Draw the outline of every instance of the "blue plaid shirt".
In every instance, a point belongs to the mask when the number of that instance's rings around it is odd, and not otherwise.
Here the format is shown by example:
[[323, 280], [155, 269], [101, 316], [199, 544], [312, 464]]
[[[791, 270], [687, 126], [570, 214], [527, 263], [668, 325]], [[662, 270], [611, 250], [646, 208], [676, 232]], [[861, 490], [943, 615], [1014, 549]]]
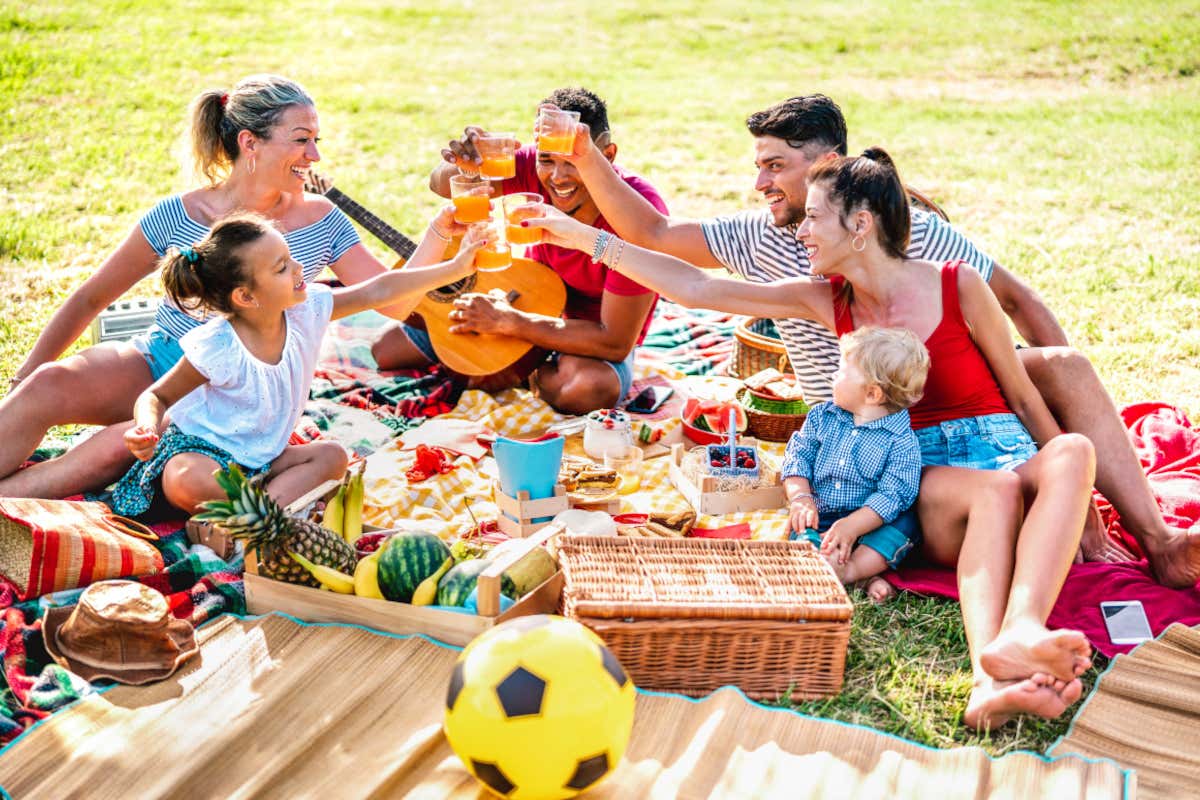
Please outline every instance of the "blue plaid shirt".
[[804, 477], [810, 482], [820, 512], [850, 512], [865, 506], [877, 512], [886, 525], [911, 506], [917, 497], [922, 464], [918, 439], [911, 429], [909, 411], [902, 410], [862, 425], [856, 425], [852, 414], [829, 401], [815, 406], [810, 410], [801, 430], [791, 435], [781, 470], [782, 477]]

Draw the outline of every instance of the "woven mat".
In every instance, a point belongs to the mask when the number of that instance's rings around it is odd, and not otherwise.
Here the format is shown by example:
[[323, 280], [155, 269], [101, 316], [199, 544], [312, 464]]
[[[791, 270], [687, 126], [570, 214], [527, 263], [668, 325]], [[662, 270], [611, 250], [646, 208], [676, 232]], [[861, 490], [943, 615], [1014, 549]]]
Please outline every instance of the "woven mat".
[[1113, 759], [1126, 768], [1137, 771], [1138, 798], [1169, 798], [1196, 797], [1200, 792], [1200, 744], [1196, 743], [1200, 724], [1200, 630], [1175, 623], [1155, 641], [1145, 643], [1132, 652], [1115, 659], [1077, 715], [1067, 735], [1054, 745], [1050, 754], [1078, 753], [1089, 757]]
[[[200, 629], [201, 656], [167, 680], [147, 687], [118, 687], [84, 700], [41, 723], [0, 754], [0, 785], [15, 798], [121, 798], [334, 797], [479, 798], [484, 795], [450, 750], [440, 731], [446, 682], [457, 652], [419, 637], [389, 637], [351, 626], [308, 625], [277, 615], [248, 619], [225, 615]], [[676, 696], [639, 693], [635, 730], [624, 762], [589, 798], [797, 797], [822, 798], [880, 797], [1105, 799], [1126, 797], [1127, 775], [1113, 764], [1070, 757], [1049, 761], [1031, 754], [1015, 754], [993, 761], [977, 748], [937, 751], [866, 729], [758, 707], [728, 688], [698, 703]]]

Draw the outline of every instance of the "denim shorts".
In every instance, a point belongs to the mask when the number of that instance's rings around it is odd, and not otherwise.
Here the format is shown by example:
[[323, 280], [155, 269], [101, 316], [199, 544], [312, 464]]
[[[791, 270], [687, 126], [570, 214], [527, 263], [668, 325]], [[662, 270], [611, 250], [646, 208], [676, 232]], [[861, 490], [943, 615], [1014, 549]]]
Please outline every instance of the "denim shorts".
[[151, 370], [153, 381], [157, 381], [181, 359], [183, 355], [178, 339], [173, 336], [158, 326], [151, 326], [146, 332], [133, 338], [130, 342], [138, 352], [143, 356]]
[[1037, 454], [1037, 447], [1026, 428], [1013, 413], [1005, 413], [951, 420], [915, 431], [919, 442], [924, 466], [943, 465], [988, 470], [1013, 470]]
[[[633, 367], [636, 350], [636, 346], [623, 361], [619, 362], [606, 361], [616, 374], [620, 387], [619, 402], [627, 396], [632, 386], [633, 378]], [[416, 349], [432, 362], [437, 362], [437, 357], [427, 332], [403, 323], [400, 328]], [[556, 359], [558, 354], [552, 354], [550, 361]]]
[[[914, 547], [920, 544], [922, 536], [916, 511], [914, 507], [902, 513], [896, 519], [873, 530], [862, 536], [855, 546], [865, 546], [880, 554], [891, 568], [895, 568]], [[840, 511], [820, 513], [818, 530], [807, 529], [803, 535], [815, 548], [820, 549], [822, 535], [837, 521], [849, 515], [853, 511]], [[799, 538], [800, 534], [792, 532], [791, 539]]]

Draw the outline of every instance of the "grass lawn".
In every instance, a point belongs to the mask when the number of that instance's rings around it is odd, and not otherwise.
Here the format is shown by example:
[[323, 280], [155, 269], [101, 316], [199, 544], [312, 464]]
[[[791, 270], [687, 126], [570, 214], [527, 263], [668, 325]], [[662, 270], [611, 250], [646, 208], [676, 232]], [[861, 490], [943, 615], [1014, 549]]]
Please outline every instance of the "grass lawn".
[[[0, 0], [0, 372], [5, 385], [58, 303], [116, 246], [154, 200], [190, 184], [180, 166], [178, 141], [187, 102], [198, 92], [255, 72], [280, 72], [305, 84], [319, 102], [325, 171], [353, 196], [409, 232], [419, 232], [438, 204], [424, 184], [441, 146], [467, 123], [525, 131], [537, 101], [557, 85], [583, 84], [607, 98], [622, 163], [653, 180], [677, 215], [702, 216], [759, 207], [745, 115], [794, 94], [823, 91], [840, 102], [849, 120], [851, 150], [884, 143], [906, 181], [933, 194], [963, 231], [1043, 293], [1074, 344], [1090, 355], [1118, 403], [1158, 398], [1200, 412], [1195, 390], [1200, 374], [1200, 196], [1194, 187], [1200, 156], [1200, 9], [1193, 1], [1107, 2], [900, 0], [872, 3], [612, 0], [603, 4], [335, 0], [19, 2]], [[881, 611], [859, 602], [845, 692], [832, 702], [800, 706], [807, 712], [871, 725], [930, 745], [981, 744], [993, 752], [1046, 748], [1067, 725], [1020, 723], [982, 740], [957, 725], [970, 682], [957, 605], [907, 597]]]

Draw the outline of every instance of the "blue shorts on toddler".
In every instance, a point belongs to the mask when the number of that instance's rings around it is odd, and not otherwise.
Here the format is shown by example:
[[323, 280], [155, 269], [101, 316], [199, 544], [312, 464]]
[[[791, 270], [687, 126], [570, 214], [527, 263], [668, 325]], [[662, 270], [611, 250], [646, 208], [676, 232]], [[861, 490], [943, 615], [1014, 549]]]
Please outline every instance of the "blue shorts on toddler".
[[[895, 568], [913, 548], [921, 544], [922, 536], [916, 511], [911, 508], [901, 513], [893, 522], [884, 524], [862, 536], [855, 545], [868, 547], [881, 555], [890, 568]], [[820, 549], [822, 536], [837, 521], [849, 515], [853, 510], [822, 512], [819, 518], [819, 526], [817, 530], [809, 528], [802, 534], [792, 531], [789, 539], [797, 539], [803, 536], [816, 548]]]

